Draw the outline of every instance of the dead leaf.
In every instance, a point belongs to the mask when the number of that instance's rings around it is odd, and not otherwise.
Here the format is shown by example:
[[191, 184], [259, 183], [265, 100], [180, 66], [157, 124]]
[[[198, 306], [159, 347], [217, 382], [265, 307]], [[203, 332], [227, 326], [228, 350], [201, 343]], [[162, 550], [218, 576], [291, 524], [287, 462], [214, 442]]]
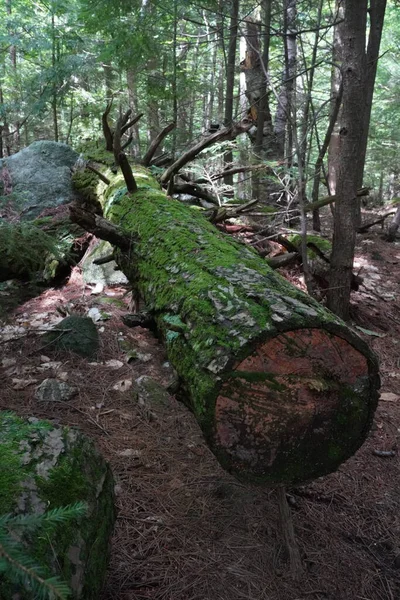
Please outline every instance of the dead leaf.
[[396, 402], [400, 400], [400, 396], [396, 394], [387, 392], [389, 393], [382, 393], [380, 396], [380, 400], [387, 402]]
[[128, 390], [132, 387], [133, 383], [133, 381], [128, 379], [124, 380], [122, 380], [118, 382], [113, 386], [112, 390], [123, 392]]
[[16, 362], [17, 362], [15, 358], [4, 358], [1, 363], [2, 367], [7, 368], [12, 366], [16, 364]]
[[107, 361], [106, 360], [105, 365], [111, 368], [116, 370], [121, 368], [124, 364], [123, 362], [115, 359], [111, 359]]
[[12, 378], [12, 386], [14, 390], [21, 390], [25, 389], [31, 385], [32, 385], [38, 382], [38, 380], [33, 378], [27, 379], [18, 379], [14, 378], [13, 380]]

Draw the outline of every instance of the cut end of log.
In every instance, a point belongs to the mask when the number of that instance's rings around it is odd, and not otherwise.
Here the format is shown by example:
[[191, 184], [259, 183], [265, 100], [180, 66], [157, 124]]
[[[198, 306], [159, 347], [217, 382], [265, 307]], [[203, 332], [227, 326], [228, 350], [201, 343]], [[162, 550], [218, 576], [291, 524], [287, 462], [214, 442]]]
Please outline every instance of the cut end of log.
[[344, 461], [351, 457], [364, 441], [370, 427], [377, 400], [376, 382], [369, 372], [370, 367], [365, 356], [344, 339], [321, 329], [300, 329], [281, 334], [263, 343], [249, 356], [239, 363], [227, 374], [216, 401], [213, 437], [213, 450], [224, 467], [239, 478], [265, 484], [298, 484], [332, 472]]

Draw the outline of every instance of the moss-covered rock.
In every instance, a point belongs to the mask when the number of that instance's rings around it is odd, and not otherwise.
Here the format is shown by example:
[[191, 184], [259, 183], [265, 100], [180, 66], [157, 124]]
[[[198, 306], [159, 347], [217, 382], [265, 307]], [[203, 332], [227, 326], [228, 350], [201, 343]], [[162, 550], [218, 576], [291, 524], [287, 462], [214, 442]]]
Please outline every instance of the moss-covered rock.
[[[87, 504], [87, 514], [82, 520], [73, 520], [56, 525], [47, 526], [40, 536], [24, 536], [22, 542], [26, 547], [26, 551], [36, 563], [44, 566], [49, 574], [57, 574], [71, 586], [73, 600], [97, 600], [105, 577], [109, 551], [109, 541], [115, 517], [112, 474], [107, 464], [89, 439], [76, 430], [56, 426], [48, 422], [32, 418], [26, 420], [8, 412], [1, 412], [0, 417], [0, 513], [41, 515], [48, 510], [82, 501]], [[19, 587], [15, 587], [0, 575], [0, 600], [32, 600], [32, 596]]]
[[43, 338], [46, 344], [50, 344], [50, 347], [59, 351], [72, 351], [81, 356], [90, 358], [94, 356], [98, 350], [99, 340], [98, 332], [96, 327], [91, 318], [72, 315], [58, 323], [55, 331], [49, 331]]

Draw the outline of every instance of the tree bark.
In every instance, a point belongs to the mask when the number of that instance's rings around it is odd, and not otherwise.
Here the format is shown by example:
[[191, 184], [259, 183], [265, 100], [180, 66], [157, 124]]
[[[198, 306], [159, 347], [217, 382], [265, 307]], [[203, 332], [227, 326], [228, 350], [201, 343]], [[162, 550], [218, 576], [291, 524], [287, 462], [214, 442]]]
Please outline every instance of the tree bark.
[[[232, 124], [233, 118], [234, 94], [235, 73], [236, 59], [236, 53], [238, 29], [239, 0], [232, 0], [229, 33], [229, 39], [228, 54], [226, 68], [226, 90], [224, 114], [224, 126], [229, 128]], [[228, 167], [232, 166], [233, 158], [232, 150], [231, 150], [224, 154], [224, 162]], [[233, 175], [227, 175], [224, 179], [224, 184], [232, 186], [233, 184]]]
[[109, 198], [107, 218], [123, 228], [126, 236], [135, 240], [129, 249], [115, 249], [118, 264], [141, 295], [154, 317], [171, 363], [175, 366], [181, 381], [181, 398], [193, 411], [211, 448], [224, 468], [241, 479], [267, 485], [300, 483], [333, 471], [359, 448], [367, 435], [376, 405], [379, 382], [376, 359], [363, 341], [339, 319], [278, 275], [251, 249], [218, 232], [201, 214], [165, 196], [143, 166], [136, 175], [138, 190], [133, 196], [118, 196], [118, 203]]
[[279, 95], [279, 100], [275, 118], [275, 131], [278, 147], [278, 156], [283, 159], [285, 155], [285, 146], [287, 146], [287, 154], [289, 162], [291, 162], [291, 152], [292, 148], [289, 117], [291, 112], [290, 104], [293, 87], [293, 81], [296, 69], [297, 53], [296, 15], [297, 13], [297, 0], [284, 0], [283, 7], [284, 41], [284, 55], [285, 69], [283, 75], [283, 83], [281, 91]]
[[365, 48], [368, 1], [364, 0], [354, 2], [347, 0], [344, 4], [344, 20], [342, 24], [342, 58], [343, 102], [339, 135], [338, 176], [336, 191], [336, 203], [330, 276], [330, 288], [328, 292], [328, 307], [335, 313], [345, 319], [349, 318], [350, 299], [357, 221], [357, 205], [355, 201], [359, 177], [357, 168], [365, 124], [363, 112], [360, 108], [363, 104], [365, 91]]
[[367, 62], [366, 66], [367, 70], [364, 100], [364, 124], [362, 132], [362, 136], [359, 160], [358, 187], [362, 186], [365, 162], [368, 140], [368, 135], [371, 116], [372, 105], [380, 46], [385, 15], [387, 0], [370, 0], [370, 7], [369, 11], [370, 21], [370, 26], [367, 51]]
[[332, 129], [329, 141], [328, 156], [328, 182], [329, 190], [332, 195], [336, 194], [336, 189], [338, 174], [339, 146], [340, 112], [342, 100], [343, 88], [342, 74], [341, 70], [342, 64], [344, 13], [343, 0], [336, 0], [336, 7], [335, 12], [337, 23], [334, 28], [333, 39], [332, 64], [331, 81], [331, 115], [330, 124]]

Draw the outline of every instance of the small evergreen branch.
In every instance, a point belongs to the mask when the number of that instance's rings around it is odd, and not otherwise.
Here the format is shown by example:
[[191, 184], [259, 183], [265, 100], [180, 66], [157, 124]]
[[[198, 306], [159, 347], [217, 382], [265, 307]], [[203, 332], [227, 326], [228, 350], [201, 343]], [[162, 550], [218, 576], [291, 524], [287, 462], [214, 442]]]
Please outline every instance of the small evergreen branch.
[[17, 544], [4, 542], [3, 535], [0, 535], [0, 571], [4, 571], [4, 575], [13, 582], [18, 581], [26, 588], [34, 592], [37, 596], [38, 600], [44, 600], [49, 597], [57, 598], [60, 600], [66, 600], [71, 594], [69, 587], [58, 577], [45, 578], [43, 574], [43, 569], [35, 564], [33, 560], [18, 549]]
[[34, 560], [22, 550], [24, 546], [20, 536], [24, 531], [31, 531], [49, 525], [62, 523], [85, 514], [87, 510], [87, 505], [81, 501], [73, 505], [53, 509], [41, 515], [15, 515], [8, 514], [0, 516], [0, 573], [13, 583], [21, 584], [27, 591], [35, 593], [35, 600], [65, 600], [71, 595], [71, 591], [67, 584], [57, 576], [47, 577], [46, 568], [36, 564]]

